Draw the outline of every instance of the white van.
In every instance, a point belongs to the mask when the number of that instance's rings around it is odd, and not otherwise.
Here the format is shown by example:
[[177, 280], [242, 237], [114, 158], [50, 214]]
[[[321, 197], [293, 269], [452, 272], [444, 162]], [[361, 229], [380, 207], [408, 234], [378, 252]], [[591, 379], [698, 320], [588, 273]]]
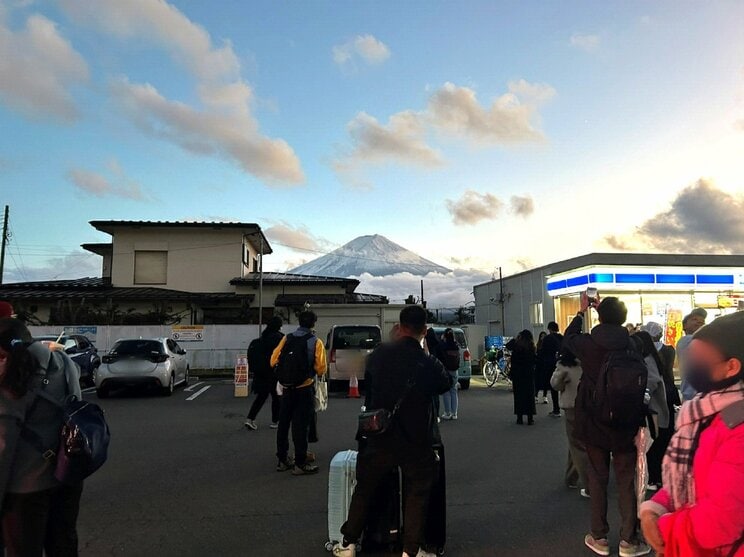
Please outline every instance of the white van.
[[338, 387], [338, 382], [349, 381], [352, 376], [356, 376], [359, 381], [364, 379], [366, 357], [382, 342], [382, 333], [380, 327], [375, 325], [334, 325], [328, 334], [326, 346], [327, 350], [329, 388], [333, 389], [334, 385]]

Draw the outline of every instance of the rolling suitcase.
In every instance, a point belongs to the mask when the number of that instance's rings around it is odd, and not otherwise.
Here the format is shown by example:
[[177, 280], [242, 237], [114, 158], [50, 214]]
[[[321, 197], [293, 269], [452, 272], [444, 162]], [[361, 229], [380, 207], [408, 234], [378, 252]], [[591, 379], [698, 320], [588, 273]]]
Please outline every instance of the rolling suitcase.
[[402, 529], [401, 473], [397, 465], [388, 473], [376, 490], [376, 495], [370, 505], [367, 517], [367, 523], [362, 538], [362, 542], [365, 549], [389, 551], [393, 552], [401, 549], [402, 543], [401, 535]]
[[444, 554], [446, 542], [446, 480], [445, 457], [444, 447], [441, 443], [433, 445], [437, 462], [437, 468], [435, 480], [431, 493], [425, 531], [425, 544], [427, 549], [440, 555]]
[[342, 535], [340, 529], [347, 519], [349, 508], [356, 483], [357, 450], [346, 450], [336, 454], [331, 461], [329, 473], [328, 506], [328, 541], [325, 548], [331, 552], [334, 544], [342, 541]]

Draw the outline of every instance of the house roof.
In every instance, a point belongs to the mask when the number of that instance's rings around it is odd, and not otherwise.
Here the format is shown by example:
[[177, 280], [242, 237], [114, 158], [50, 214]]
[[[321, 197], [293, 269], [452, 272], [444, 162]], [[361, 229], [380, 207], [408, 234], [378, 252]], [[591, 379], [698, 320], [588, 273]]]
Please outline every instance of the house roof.
[[255, 295], [237, 295], [233, 293], [220, 292], [216, 293], [196, 293], [153, 287], [113, 287], [103, 279], [99, 278], [87, 277], [82, 279], [12, 283], [0, 285], [0, 297], [10, 300], [21, 299], [53, 300], [74, 297], [90, 299], [168, 300], [200, 301], [207, 300], [254, 299]]
[[110, 255], [113, 250], [113, 243], [85, 243], [80, 246], [85, 250], [100, 255]]
[[[689, 266], [712, 267], [744, 267], [744, 255], [689, 254], [660, 254], [638, 253], [591, 253], [585, 255], [541, 266], [503, 277], [505, 280], [536, 272], [542, 271], [544, 275], [551, 275], [592, 265], [603, 266], [679, 266], [684, 267]], [[499, 280], [495, 279], [475, 286], [482, 286]]]
[[98, 230], [112, 235], [116, 229], [125, 228], [178, 228], [201, 229], [241, 229], [246, 230], [246, 234], [259, 233], [263, 239], [263, 244], [264, 254], [271, 254], [273, 251], [268, 240], [260, 227], [257, 223], [229, 222], [209, 222], [187, 221], [139, 221], [117, 220], [93, 220], [88, 223]]
[[386, 296], [358, 293], [345, 294], [281, 294], [276, 297], [275, 304], [276, 307], [286, 307], [301, 306], [306, 303], [313, 304], [388, 304], [389, 300]]
[[[335, 284], [345, 287], [350, 294], [360, 283], [357, 279], [297, 274], [277, 272], [263, 272], [263, 284], [287, 284], [310, 285]], [[260, 280], [260, 273], [249, 273], [242, 277], [237, 277], [231, 280], [229, 284], [236, 285], [252, 285], [257, 286]]]

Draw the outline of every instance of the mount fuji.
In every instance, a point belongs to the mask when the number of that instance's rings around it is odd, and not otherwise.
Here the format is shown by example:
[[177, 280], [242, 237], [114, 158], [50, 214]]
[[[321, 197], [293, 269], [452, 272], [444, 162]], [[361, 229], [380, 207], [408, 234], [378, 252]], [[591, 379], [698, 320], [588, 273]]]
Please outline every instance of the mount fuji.
[[419, 276], [424, 276], [430, 273], [446, 274], [452, 270], [421, 257], [384, 237], [378, 234], [361, 236], [357, 238], [328, 254], [292, 269], [288, 272], [299, 274], [338, 277], [358, 277], [365, 273], [378, 277], [392, 275], [399, 273], [408, 273]]

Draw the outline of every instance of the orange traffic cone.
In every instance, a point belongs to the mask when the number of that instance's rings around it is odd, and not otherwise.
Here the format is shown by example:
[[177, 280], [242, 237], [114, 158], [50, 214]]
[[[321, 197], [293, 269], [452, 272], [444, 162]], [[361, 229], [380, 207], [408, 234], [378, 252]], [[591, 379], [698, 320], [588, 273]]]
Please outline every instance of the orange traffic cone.
[[358, 381], [356, 375], [353, 375], [349, 382], [349, 390], [346, 398], [360, 398], [360, 394], [358, 385]]

